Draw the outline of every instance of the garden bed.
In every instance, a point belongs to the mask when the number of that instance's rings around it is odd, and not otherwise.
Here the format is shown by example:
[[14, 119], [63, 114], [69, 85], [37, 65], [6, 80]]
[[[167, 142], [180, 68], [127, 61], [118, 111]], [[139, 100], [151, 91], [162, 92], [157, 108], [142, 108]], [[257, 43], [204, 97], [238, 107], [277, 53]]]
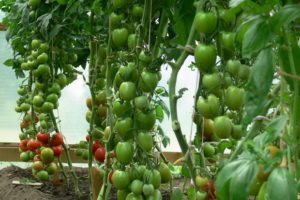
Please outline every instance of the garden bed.
[[[82, 193], [84, 194], [80, 197], [76, 196], [75, 192], [74, 192], [72, 180], [69, 188], [66, 184], [62, 184], [58, 186], [53, 186], [52, 183], [48, 182], [43, 183], [42, 186], [36, 186], [26, 185], [22, 184], [18, 185], [13, 184], [13, 181], [23, 181], [30, 180], [38, 182], [32, 175], [30, 168], [25, 169], [15, 166], [11, 166], [0, 170], [0, 199], [13, 200], [70, 200], [85, 200], [89, 199], [88, 194], [89, 194], [88, 173], [87, 168], [75, 168], [77, 174], [79, 178], [79, 186]], [[163, 199], [166, 200], [170, 199], [169, 194], [169, 188], [160, 188], [163, 195]], [[174, 179], [174, 186], [179, 186], [183, 182], [182, 179]], [[116, 192], [111, 192], [111, 196], [110, 200], [116, 200]]]

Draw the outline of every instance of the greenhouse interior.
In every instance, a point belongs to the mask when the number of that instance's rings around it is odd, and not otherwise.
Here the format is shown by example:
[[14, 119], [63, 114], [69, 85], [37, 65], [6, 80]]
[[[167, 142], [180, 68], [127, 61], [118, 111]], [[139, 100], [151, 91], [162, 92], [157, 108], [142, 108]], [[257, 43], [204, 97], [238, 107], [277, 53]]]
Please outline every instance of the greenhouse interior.
[[300, 198], [300, 0], [0, 0], [0, 200], [296, 200]]

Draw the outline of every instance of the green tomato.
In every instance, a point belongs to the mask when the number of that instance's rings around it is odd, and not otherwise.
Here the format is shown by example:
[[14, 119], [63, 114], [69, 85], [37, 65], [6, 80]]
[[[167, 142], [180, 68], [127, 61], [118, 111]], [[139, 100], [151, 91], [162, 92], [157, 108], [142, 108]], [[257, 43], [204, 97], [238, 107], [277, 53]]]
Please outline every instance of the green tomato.
[[238, 88], [234, 86], [231, 86], [226, 90], [225, 95], [225, 103], [228, 107], [229, 109], [233, 110], [237, 110], [237, 111], [241, 109], [244, 104], [245, 98], [245, 90], [242, 88]]
[[265, 199], [266, 195], [267, 190], [266, 192], [267, 188], [267, 182], [264, 182], [260, 188], [258, 194], [256, 198], [256, 200], [265, 200], [266, 198]]
[[22, 103], [20, 107], [20, 109], [24, 112], [26, 112], [30, 110], [30, 104], [26, 103]]
[[85, 150], [82, 150], [82, 159], [84, 160], [88, 160], [89, 156], [89, 151], [87, 149], [83, 149]]
[[132, 135], [131, 135], [133, 131], [133, 122], [132, 118], [127, 117], [127, 118], [120, 120], [117, 121], [115, 125], [115, 129], [119, 136], [120, 135], [122, 138], [127, 139], [131, 138]]
[[65, 74], [61, 73], [57, 75], [57, 77], [56, 82], [61, 86], [59, 87], [64, 88], [67, 84], [67, 78]]
[[207, 197], [207, 193], [205, 192], [197, 191], [196, 194], [196, 200], [205, 200]]
[[61, 88], [59, 84], [55, 82], [54, 82], [50, 88], [48, 90], [49, 93], [53, 93], [60, 94], [61, 90]]
[[153, 149], [154, 141], [152, 135], [150, 132], [140, 132], [137, 137], [137, 143], [143, 150], [147, 152], [151, 151], [152, 147]]
[[158, 77], [156, 73], [149, 72], [145, 71], [143, 71], [140, 78], [139, 85], [140, 89], [144, 92], [153, 92], [154, 90], [157, 86], [159, 79], [158, 81]]
[[165, 163], [161, 162], [159, 167], [159, 171], [161, 176], [161, 182], [163, 183], [167, 183], [171, 181], [172, 177], [171, 171], [167, 165]]
[[128, 3], [128, 0], [112, 0], [112, 3], [115, 8], [120, 8], [124, 6]]
[[212, 69], [215, 65], [217, 55], [215, 47], [211, 45], [199, 44], [196, 48], [194, 53], [196, 65], [202, 73], [203, 72], [207, 72], [212, 70]]
[[49, 58], [47, 53], [43, 53], [41, 54], [37, 57], [37, 61], [39, 64], [43, 64], [47, 63], [47, 62]]
[[23, 140], [27, 139], [27, 135], [25, 133], [21, 132], [19, 135], [19, 139], [22, 140]]
[[135, 49], [136, 45], [136, 34], [130, 34], [128, 37], [128, 42], [127, 40], [128, 48], [131, 49]]
[[231, 74], [234, 76], [238, 76], [240, 65], [241, 67], [241, 64], [239, 60], [228, 60], [226, 66], [226, 70]]
[[233, 51], [234, 51], [235, 47], [235, 33], [231, 32], [223, 32], [221, 36], [221, 39], [222, 47], [228, 50]]
[[38, 172], [37, 173], [36, 175], [37, 177], [40, 181], [47, 181], [49, 179], [49, 175], [47, 171], [43, 170], [42, 170]]
[[27, 94], [27, 89], [24, 87], [19, 87], [17, 91], [18, 94], [22, 96], [25, 96], [23, 95]]
[[153, 185], [151, 184], [144, 184], [143, 187], [143, 193], [147, 198], [147, 196], [151, 196], [154, 192], [154, 190], [155, 190]]
[[134, 152], [134, 148], [132, 143], [130, 142], [118, 142], [118, 143], [115, 150], [117, 160], [122, 164], [125, 165], [129, 164], [132, 161]]
[[132, 110], [132, 106], [131, 106], [130, 102], [126, 101], [122, 102], [117, 100], [113, 102], [113, 106], [112, 110], [114, 114], [118, 117], [123, 117], [127, 114]]
[[44, 169], [49, 173], [47, 174], [52, 175], [56, 173], [58, 169], [57, 165], [55, 164], [57, 163], [52, 162]]
[[[31, 42], [31, 47], [34, 49], [38, 49], [39, 45], [40, 45], [41, 41], [36, 39], [33, 39]], [[34, 2], [40, 2], [40, 0], [31, 0]]]
[[250, 74], [250, 67], [246, 65], [240, 65], [239, 71], [238, 73], [238, 77], [243, 80], [247, 80]]
[[26, 162], [30, 160], [30, 156], [28, 152], [22, 152], [20, 155], [20, 160], [24, 162]]
[[42, 64], [38, 66], [37, 71], [38, 74], [44, 76], [48, 76], [50, 73], [51, 72], [50, 67], [48, 64]]
[[215, 149], [211, 144], [207, 143], [205, 143], [203, 147], [203, 150], [205, 157], [212, 157], [215, 153]]
[[76, 156], [82, 156], [83, 152], [82, 149], [75, 149], [75, 152], [74, 152]]
[[119, 190], [122, 190], [127, 189], [130, 183], [130, 178], [128, 173], [124, 171], [117, 170], [113, 173], [112, 178], [112, 182], [115, 187]]
[[200, 11], [202, 12], [198, 12], [195, 17], [195, 27], [198, 33], [210, 34], [214, 32], [216, 28], [217, 24], [217, 17], [215, 13], [211, 12], [204, 12]]
[[214, 92], [219, 90], [217, 89], [220, 89], [222, 81], [221, 82], [221, 78], [219, 74], [218, 73], [215, 73], [211, 74], [205, 74], [203, 77], [202, 83], [204, 88], [205, 88], [210, 92]]
[[142, 195], [138, 195], [133, 193], [129, 193], [126, 198], [126, 200], [143, 200], [143, 196]]
[[161, 176], [159, 171], [154, 169], [153, 171], [152, 169], [152, 180], [151, 182], [155, 189], [158, 189], [160, 187], [161, 183]]
[[56, 104], [58, 100], [58, 95], [54, 93], [51, 93], [53, 94], [49, 94], [46, 98], [46, 101], [51, 103]]
[[54, 104], [50, 102], [44, 102], [41, 108], [43, 112], [51, 112], [54, 108]]
[[238, 140], [242, 138], [243, 134], [243, 132], [242, 125], [234, 125], [232, 130], [231, 137], [234, 139]]
[[136, 116], [136, 121], [138, 128], [142, 129], [143, 130], [151, 130], [155, 124], [156, 120], [156, 116], [154, 112], [152, 111], [146, 112], [146, 113], [139, 111], [137, 111]]
[[116, 13], [112, 12], [109, 18], [109, 21], [112, 29], [114, 29], [120, 26], [121, 25], [121, 21], [124, 19], [124, 15], [120, 14], [122, 15], [117, 15]]
[[128, 65], [126, 66], [121, 66], [118, 71], [119, 75], [121, 76], [122, 80], [126, 81], [130, 81], [130, 80], [134, 81], [135, 79], [136, 73], [138, 73], [136, 66], [134, 63], [128, 63]]
[[215, 133], [218, 137], [223, 139], [228, 138], [230, 137], [232, 129], [232, 123], [230, 119], [228, 117], [224, 116], [220, 116], [216, 118], [215, 117], [214, 124], [213, 128]]
[[131, 191], [135, 194], [139, 195], [142, 194], [143, 190], [143, 182], [139, 180], [134, 180], [131, 184], [130, 189], [131, 187]]
[[141, 110], [144, 111], [149, 107], [149, 102], [147, 97], [145, 96], [138, 96], [140, 97], [136, 97], [134, 100], [134, 104], [136, 108]]
[[127, 29], [125, 28], [119, 28], [121, 29], [116, 29], [112, 31], [112, 40], [116, 47], [122, 47], [126, 45], [128, 40], [128, 36], [129, 34]]
[[133, 4], [132, 13], [133, 17], [138, 18], [136, 19], [140, 19], [142, 17], [144, 9], [142, 9], [144, 8], [136, 4], [134, 6]]
[[119, 91], [120, 95], [121, 98], [125, 100], [129, 101], [134, 99], [136, 95], [136, 87], [134, 83], [132, 82], [125, 82], [121, 83]]
[[220, 111], [220, 102], [218, 98], [214, 95], [210, 94], [207, 99], [202, 98], [204, 97], [199, 97], [196, 104], [197, 111], [206, 118], [210, 119], [214, 119], [214, 117], [218, 116]]
[[129, 193], [127, 190], [118, 190], [117, 193], [117, 200], [126, 200], [126, 198]]
[[49, 44], [45, 42], [46, 43], [41, 43], [40, 45], [40, 49], [44, 52], [48, 51], [49, 49]]

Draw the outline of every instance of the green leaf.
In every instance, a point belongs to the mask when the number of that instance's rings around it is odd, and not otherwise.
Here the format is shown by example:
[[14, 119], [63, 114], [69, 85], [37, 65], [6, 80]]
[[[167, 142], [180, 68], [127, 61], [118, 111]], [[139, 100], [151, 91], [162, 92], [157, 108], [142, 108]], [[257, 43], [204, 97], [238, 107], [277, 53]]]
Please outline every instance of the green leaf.
[[279, 167], [274, 169], [268, 179], [267, 184], [267, 190], [266, 194], [267, 200], [283, 200], [281, 199], [288, 200], [297, 200], [297, 190], [295, 181], [294, 181], [292, 176], [287, 169], [282, 167]]
[[55, 36], [59, 34], [59, 33], [62, 28], [63, 26], [64, 28], [64, 25], [58, 24], [56, 24], [52, 29], [49, 34], [49, 40], [51, 41]]
[[245, 162], [236, 169], [234, 173], [236, 175], [231, 178], [230, 183], [229, 190], [230, 196], [230, 200], [246, 200], [248, 196], [248, 194], [253, 183], [254, 182], [258, 172], [258, 166], [256, 161], [255, 160], [251, 160]]
[[283, 25], [286, 25], [300, 17], [300, 5], [297, 5], [293, 4], [291, 5], [287, 5], [282, 8], [276, 13], [271, 17], [270, 21], [270, 25], [273, 31], [275, 32], [279, 30]]
[[165, 135], [164, 131], [160, 125], [158, 126], [157, 127], [157, 131], [159, 136], [161, 137], [163, 146], [166, 147], [170, 142], [170, 138], [166, 135]]
[[229, 200], [229, 192], [230, 182], [231, 178], [235, 176], [235, 172], [237, 168], [241, 166], [245, 161], [244, 159], [240, 160], [236, 160], [230, 163], [229, 163], [223, 167], [217, 176], [216, 182], [215, 187], [216, 185], [216, 194], [218, 199], [221, 200]]
[[14, 59], [7, 59], [3, 64], [10, 67], [14, 65]]
[[187, 189], [187, 195], [189, 200], [196, 200], [196, 192], [195, 188], [191, 187]]
[[181, 175], [186, 178], [191, 178], [190, 172], [187, 166], [185, 165], [183, 165], [181, 169]]
[[162, 107], [158, 105], [158, 107], [157, 105], [155, 109], [156, 113], [156, 117], [161, 123], [163, 121], [164, 117], [164, 113]]
[[248, 28], [243, 38], [242, 47], [242, 51], [243, 57], [249, 57], [254, 54], [258, 52], [262, 49], [266, 47], [266, 46], [273, 37], [274, 35], [271, 29], [270, 24], [267, 19], [263, 17], [259, 17], [254, 20], [253, 21]]
[[251, 122], [253, 118], [260, 114], [263, 109], [265, 104], [267, 101], [267, 95], [270, 89], [273, 80], [274, 68], [275, 67], [273, 51], [270, 47], [261, 51], [256, 60], [252, 69], [246, 88], [247, 89], [245, 107], [245, 114], [243, 118], [243, 124], [245, 127]]
[[172, 195], [171, 196], [171, 200], [182, 200], [183, 199], [183, 195], [180, 189], [181, 188], [175, 188], [173, 191]]
[[276, 119], [271, 122], [266, 128], [266, 131], [262, 134], [256, 137], [254, 140], [261, 148], [265, 147], [266, 144], [270, 144], [280, 136], [282, 131], [286, 124], [288, 117], [285, 115], [281, 115]]
[[158, 106], [159, 105], [161, 107], [165, 114], [167, 114], [168, 118], [170, 115], [170, 111], [166, 103], [162, 100], [159, 100], [156, 102]]

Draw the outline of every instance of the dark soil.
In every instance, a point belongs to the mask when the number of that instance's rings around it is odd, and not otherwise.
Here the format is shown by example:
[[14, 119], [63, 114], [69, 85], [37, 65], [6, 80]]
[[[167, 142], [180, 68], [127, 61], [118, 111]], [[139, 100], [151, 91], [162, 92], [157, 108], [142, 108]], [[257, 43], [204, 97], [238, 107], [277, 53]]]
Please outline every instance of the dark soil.
[[[76, 168], [76, 173], [79, 178], [79, 184], [80, 190], [83, 194], [80, 198], [75, 194], [73, 186], [73, 182], [74, 181], [70, 180], [70, 188], [66, 184], [62, 184], [58, 186], [53, 186], [51, 182], [46, 182], [41, 186], [20, 185], [16, 185], [12, 184], [12, 181], [33, 180], [39, 182], [32, 175], [30, 168], [26, 169], [23, 169], [16, 166], [11, 166], [0, 170], [0, 200], [89, 200], [89, 186], [87, 176], [88, 176], [88, 172], [86, 168]], [[160, 188], [161, 192], [163, 196], [163, 200], [170, 200], [169, 188]], [[112, 189], [110, 200], [116, 200], [116, 191]], [[178, 180], [174, 179], [174, 186], [179, 186], [182, 180]]]

